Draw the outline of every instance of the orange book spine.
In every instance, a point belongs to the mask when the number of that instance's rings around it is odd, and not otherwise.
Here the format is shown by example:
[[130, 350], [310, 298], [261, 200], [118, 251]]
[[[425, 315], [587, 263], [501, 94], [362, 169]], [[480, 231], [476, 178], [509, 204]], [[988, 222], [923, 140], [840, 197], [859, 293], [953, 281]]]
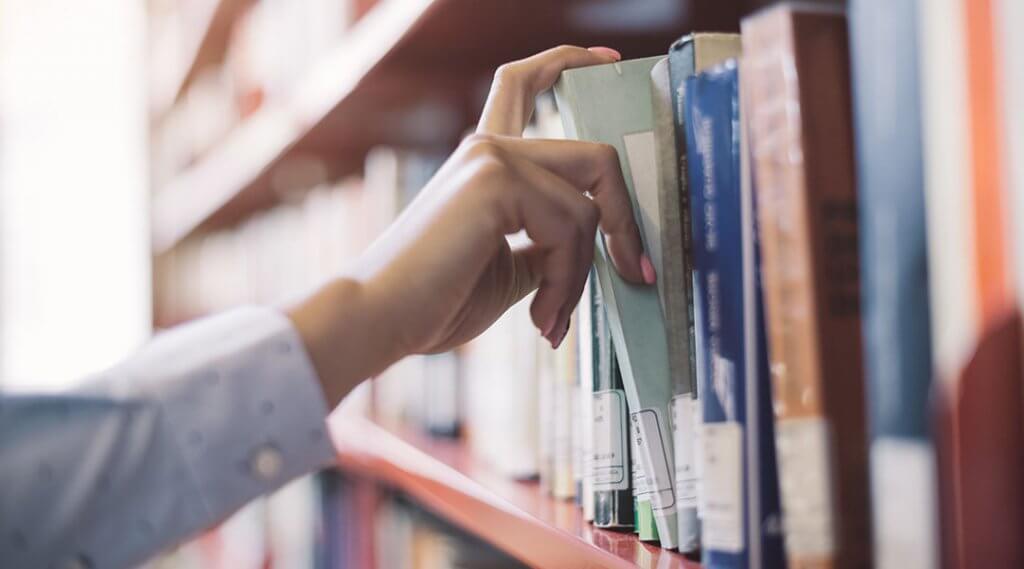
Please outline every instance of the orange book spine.
[[743, 21], [743, 48], [751, 98], [749, 121], [761, 242], [766, 311], [777, 426], [776, 431], [788, 564], [793, 569], [853, 568], [870, 567], [871, 557], [863, 373], [859, 303], [858, 240], [846, 21], [841, 10], [779, 6], [759, 13]]

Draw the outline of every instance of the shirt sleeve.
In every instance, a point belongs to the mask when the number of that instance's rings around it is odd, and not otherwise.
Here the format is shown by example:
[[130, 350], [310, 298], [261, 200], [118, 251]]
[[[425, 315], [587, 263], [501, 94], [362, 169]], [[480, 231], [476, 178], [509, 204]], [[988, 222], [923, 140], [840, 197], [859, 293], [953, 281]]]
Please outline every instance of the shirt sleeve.
[[73, 393], [54, 395], [0, 395], [0, 566], [7, 568], [83, 567], [88, 569], [130, 567], [220, 521], [248, 501], [329, 463], [335, 454], [324, 425], [328, 411], [315, 372], [300, 338], [286, 317], [271, 309], [243, 308], [161, 334], [138, 353]]

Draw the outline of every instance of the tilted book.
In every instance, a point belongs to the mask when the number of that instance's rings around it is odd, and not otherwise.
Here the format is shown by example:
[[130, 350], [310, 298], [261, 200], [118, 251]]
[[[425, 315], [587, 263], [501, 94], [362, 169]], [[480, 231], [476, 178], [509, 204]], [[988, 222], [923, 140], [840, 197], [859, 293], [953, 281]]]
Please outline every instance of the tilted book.
[[931, 425], [932, 356], [931, 351], [921, 123], [921, 103], [918, 63], [918, 0], [852, 0], [849, 5], [850, 39], [858, 185], [864, 354], [869, 417], [872, 510], [875, 562], [877, 569], [934, 569], [938, 567], [938, 497], [935, 448]]
[[742, 34], [749, 128], [759, 226], [768, 339], [775, 402], [777, 451], [787, 560], [790, 568], [869, 567], [872, 561], [860, 311], [857, 201], [854, 168], [846, 19], [841, 8], [803, 4], [783, 4], [763, 10], [741, 22]]
[[[685, 345], [689, 352], [685, 361], [690, 373], [673, 372], [674, 390], [672, 405], [674, 435], [679, 537], [679, 549], [683, 552], [696, 552], [700, 546], [699, 500], [700, 478], [698, 474], [699, 436], [697, 426], [701, 423], [697, 389], [700, 374], [695, 355], [690, 208], [690, 197], [686, 153], [685, 100], [685, 81], [693, 75], [740, 54], [740, 39], [738, 34], [701, 32], [684, 36], [671, 45], [667, 62], [668, 86], [655, 89], [655, 115], [660, 128], [665, 103], [672, 122], [674, 148], [670, 157], [666, 149], [669, 143], [659, 144], [659, 169], [663, 168], [660, 160], [673, 161], [675, 176], [663, 175], [664, 182], [659, 188], [663, 265], [660, 269], [661, 283], [671, 283], [664, 291], [666, 316], [670, 342]], [[657, 141], [668, 140], [668, 135], [660, 135]], [[673, 339], [673, 329], [682, 328], [674, 337], [682, 339]]]
[[[633, 432], [638, 434], [638, 455], [648, 482], [644, 494], [650, 503], [663, 548], [675, 548], [677, 536], [673, 457], [669, 413], [672, 385], [664, 320], [656, 287], [626, 283], [612, 264], [601, 235], [596, 242], [595, 261], [600, 289], [607, 309], [612, 336], [623, 377]], [[650, 88], [650, 71], [659, 58], [647, 58], [564, 71], [554, 88], [567, 137], [609, 144], [616, 148], [634, 212], [640, 211], [635, 188], [636, 182], [656, 170]]]

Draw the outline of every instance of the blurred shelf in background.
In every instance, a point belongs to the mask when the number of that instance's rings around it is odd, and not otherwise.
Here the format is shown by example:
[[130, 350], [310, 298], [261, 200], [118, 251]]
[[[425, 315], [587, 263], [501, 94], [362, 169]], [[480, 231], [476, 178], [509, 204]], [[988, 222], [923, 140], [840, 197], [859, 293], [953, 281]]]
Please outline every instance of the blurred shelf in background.
[[[382, 0], [343, 33], [281, 97], [263, 102], [207, 149], [185, 160], [185, 168], [154, 176], [153, 249], [161, 254], [195, 231], [227, 226], [280, 201], [283, 194], [310, 184], [308, 173], [331, 180], [359, 170], [368, 149], [381, 144], [403, 147], [451, 147], [475, 121], [495, 66], [559, 44], [611, 45], [630, 57], [664, 52], [669, 43], [695, 24], [711, 29], [734, 29], [747, 2], [726, 2], [698, 7], [696, 2], [616, 0], [597, 2], [534, 0], [511, 2], [499, 0]], [[212, 63], [226, 58], [213, 52], [227, 43], [213, 38], [202, 40], [182, 86]], [[241, 0], [222, 0], [210, 23], [219, 27], [222, 13], [241, 13], [236, 4]], [[153, 135], [159, 138], [167, 120], [157, 117]]]

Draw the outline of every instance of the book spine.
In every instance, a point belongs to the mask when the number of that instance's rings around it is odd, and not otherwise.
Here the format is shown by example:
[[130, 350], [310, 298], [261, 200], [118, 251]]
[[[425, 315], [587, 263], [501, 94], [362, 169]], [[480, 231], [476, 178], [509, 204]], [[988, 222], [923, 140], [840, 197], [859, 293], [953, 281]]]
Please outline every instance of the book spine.
[[594, 522], [597, 527], [609, 529], [633, 528], [634, 522], [633, 498], [631, 479], [631, 450], [629, 442], [627, 404], [621, 376], [615, 357], [599, 287], [593, 286], [592, 291], [594, 322], [593, 336], [595, 340], [597, 372], [594, 376], [592, 403], [592, 430], [593, 434], [591, 468], [592, 483], [594, 490]]
[[1004, 203], [1006, 194], [1002, 130], [1008, 123], [1001, 115], [1001, 72], [1006, 54], [997, 53], [1002, 43], [992, 1], [937, 0], [920, 6], [925, 137], [926, 191], [933, 332], [933, 357], [938, 387], [937, 445], [940, 465], [939, 483], [943, 493], [943, 565], [954, 568], [980, 566], [1024, 566], [1024, 499], [1020, 482], [1024, 477], [1024, 432], [1006, 426], [1022, 424], [1020, 317], [1013, 291]]
[[573, 425], [576, 445], [575, 453], [574, 474], [577, 479], [577, 501], [582, 509], [584, 521], [594, 522], [594, 496], [592, 471], [593, 439], [593, 403], [594, 377], [597, 371], [597, 349], [594, 331], [594, 296], [593, 270], [591, 276], [587, 280], [577, 310], [577, 355], [578, 371], [576, 379], [577, 393], [577, 404], [580, 415]]
[[938, 495], [934, 442], [931, 435], [930, 394], [932, 379], [927, 257], [918, 63], [917, 0], [856, 0], [850, 4], [850, 36], [857, 152], [864, 352], [870, 424], [870, 453], [875, 566], [881, 569], [930, 569], [938, 567]]
[[578, 395], [575, 389], [576, 383], [575, 376], [577, 372], [575, 338], [577, 327], [577, 321], [571, 321], [565, 338], [562, 343], [554, 352], [555, 363], [553, 396], [554, 400], [553, 419], [553, 494], [556, 498], [569, 500], [574, 499], [576, 486], [573, 472], [574, 456], [573, 440], [574, 422], [578, 420]]
[[702, 541], [704, 566], [710, 569], [749, 567], [748, 534], [745, 524], [747, 501], [745, 475], [746, 367], [744, 321], [742, 224], [740, 196], [737, 77], [734, 64], [696, 75], [686, 81], [686, 111], [688, 160], [692, 195], [693, 259], [702, 318], [697, 325], [705, 351], [701, 402], [703, 410], [702, 434], [706, 500]]
[[744, 285], [744, 336], [747, 365], [745, 382], [747, 397], [747, 457], [745, 478], [749, 497], [747, 519], [751, 568], [780, 569], [786, 567], [782, 530], [783, 526], [777, 461], [772, 391], [765, 316], [759, 235], [748, 126], [749, 82], [743, 59], [739, 69], [740, 124], [741, 203]]
[[743, 50], [749, 59], [751, 105], [749, 121], [755, 172], [771, 364], [776, 414], [776, 433], [788, 563], [791, 568], [868, 567], [872, 559], [870, 534], [860, 326], [856, 196], [852, 153], [846, 20], [839, 9], [785, 5], [765, 10], [743, 20]]
[[679, 541], [678, 548], [683, 553], [698, 552], [700, 528], [697, 513], [696, 486], [692, 447], [694, 442], [696, 424], [693, 419], [694, 393], [694, 372], [691, 355], [692, 328], [690, 322], [692, 311], [689, 287], [681, 286], [690, 276], [688, 269], [689, 260], [684, 254], [683, 222], [681, 218], [679, 169], [678, 162], [679, 145], [675, 136], [668, 62], [667, 57], [655, 66], [651, 74], [652, 108], [655, 121], [655, 142], [658, 174], [658, 213], [660, 220], [661, 265], [656, 267], [659, 291], [665, 316], [670, 356], [670, 368], [674, 386], [671, 410], [675, 463]]

